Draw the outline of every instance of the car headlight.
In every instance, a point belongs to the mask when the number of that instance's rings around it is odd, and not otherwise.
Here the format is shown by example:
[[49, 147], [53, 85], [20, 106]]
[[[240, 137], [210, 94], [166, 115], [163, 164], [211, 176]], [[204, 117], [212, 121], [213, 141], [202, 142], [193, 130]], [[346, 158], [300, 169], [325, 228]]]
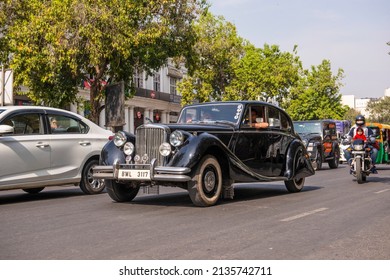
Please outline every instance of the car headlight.
[[183, 144], [184, 142], [184, 136], [182, 132], [177, 130], [175, 130], [170, 136], [170, 144], [175, 147], [177, 147]]
[[135, 149], [134, 144], [132, 142], [128, 142], [124, 144], [123, 148], [123, 152], [127, 155], [128, 155], [128, 156], [133, 154]]
[[161, 155], [166, 157], [167, 155], [168, 157], [171, 152], [171, 145], [169, 143], [165, 142], [161, 144], [159, 148], [159, 151]]
[[127, 138], [124, 132], [122, 131], [117, 132], [114, 136], [114, 143], [117, 147], [121, 147], [126, 143], [127, 139]]

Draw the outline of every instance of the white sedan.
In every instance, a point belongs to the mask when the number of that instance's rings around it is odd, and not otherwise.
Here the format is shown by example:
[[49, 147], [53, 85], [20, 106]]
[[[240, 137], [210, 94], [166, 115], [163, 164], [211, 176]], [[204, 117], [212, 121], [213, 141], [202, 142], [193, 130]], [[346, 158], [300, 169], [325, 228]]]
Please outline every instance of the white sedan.
[[104, 181], [92, 178], [92, 168], [99, 163], [99, 159], [102, 148], [114, 134], [110, 131], [102, 128], [77, 114], [64, 110], [46, 107], [32, 106], [6, 106], [0, 108], [0, 190], [21, 189], [29, 193], [38, 193], [46, 187], [70, 184], [79, 185], [82, 191], [87, 194], [101, 193], [104, 188]]

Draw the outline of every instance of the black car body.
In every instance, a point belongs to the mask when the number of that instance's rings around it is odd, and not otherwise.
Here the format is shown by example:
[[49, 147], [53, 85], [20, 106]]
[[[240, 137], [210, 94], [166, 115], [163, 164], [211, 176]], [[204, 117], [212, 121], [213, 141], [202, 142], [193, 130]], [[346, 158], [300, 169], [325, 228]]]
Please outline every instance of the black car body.
[[312, 120], [308, 121], [295, 121], [294, 124], [295, 131], [299, 134], [306, 146], [308, 152], [312, 161], [314, 169], [318, 170], [321, 169], [323, 162], [327, 162], [330, 168], [334, 169], [338, 167], [340, 159], [340, 151], [338, 135], [337, 131], [336, 122], [332, 120]]
[[[314, 174], [305, 146], [295, 132], [290, 117], [280, 108], [264, 102], [234, 101], [230, 102], [213, 102], [187, 106], [182, 109], [177, 124], [145, 124], [137, 128], [135, 135], [120, 131], [102, 150], [100, 166], [94, 168], [94, 177], [106, 180], [107, 190], [112, 199], [119, 202], [130, 201], [137, 195], [140, 186], [150, 190], [157, 189], [161, 186], [175, 186], [188, 190], [192, 202], [198, 206], [210, 206], [215, 204], [221, 196], [225, 198], [233, 198], [234, 192], [233, 183], [246, 182], [261, 182], [283, 180], [289, 192], [297, 192], [302, 189], [306, 177]], [[248, 117], [255, 108], [259, 115], [256, 121], [267, 122], [268, 128], [257, 129], [252, 127], [252, 120]]]

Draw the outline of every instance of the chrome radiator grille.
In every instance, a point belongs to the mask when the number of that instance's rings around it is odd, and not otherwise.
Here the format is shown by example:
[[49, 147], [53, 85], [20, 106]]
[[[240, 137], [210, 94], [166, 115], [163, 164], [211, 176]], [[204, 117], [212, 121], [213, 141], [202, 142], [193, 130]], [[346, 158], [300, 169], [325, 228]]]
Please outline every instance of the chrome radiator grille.
[[141, 157], [146, 154], [148, 155], [149, 159], [147, 163], [150, 163], [150, 159], [157, 158], [157, 165], [163, 166], [163, 158], [159, 152], [159, 147], [163, 142], [167, 141], [167, 133], [165, 129], [161, 127], [138, 127], [136, 133], [136, 154], [140, 155]]

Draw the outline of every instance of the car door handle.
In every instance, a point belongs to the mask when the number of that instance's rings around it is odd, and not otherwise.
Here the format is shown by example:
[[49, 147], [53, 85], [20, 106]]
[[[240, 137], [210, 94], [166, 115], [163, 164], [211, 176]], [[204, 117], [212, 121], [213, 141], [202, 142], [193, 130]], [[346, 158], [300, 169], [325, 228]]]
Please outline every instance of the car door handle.
[[86, 146], [91, 145], [91, 142], [89, 141], [81, 141], [78, 143], [82, 146]]
[[38, 142], [37, 144], [36, 142], [36, 147], [40, 148], [44, 148], [49, 146], [49, 144], [44, 142]]

